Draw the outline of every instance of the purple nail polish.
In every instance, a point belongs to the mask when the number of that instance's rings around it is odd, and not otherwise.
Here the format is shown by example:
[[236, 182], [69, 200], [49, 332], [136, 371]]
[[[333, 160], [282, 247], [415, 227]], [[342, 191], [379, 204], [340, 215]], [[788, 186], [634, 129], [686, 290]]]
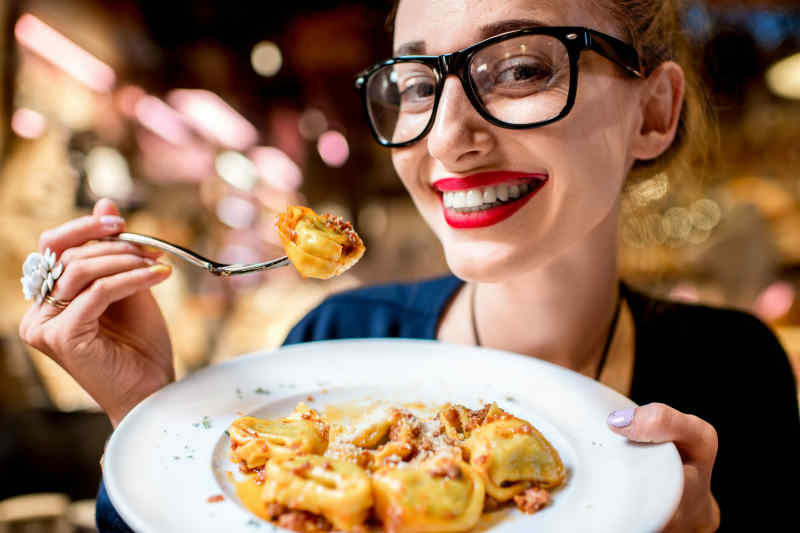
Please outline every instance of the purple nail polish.
[[632, 421], [634, 414], [634, 408], [627, 409], [614, 411], [608, 416], [607, 422], [611, 425], [618, 428], [627, 427]]
[[100, 217], [101, 224], [107, 228], [111, 229], [115, 229], [119, 227], [124, 223], [124, 219], [118, 216], [112, 215], [105, 215]]

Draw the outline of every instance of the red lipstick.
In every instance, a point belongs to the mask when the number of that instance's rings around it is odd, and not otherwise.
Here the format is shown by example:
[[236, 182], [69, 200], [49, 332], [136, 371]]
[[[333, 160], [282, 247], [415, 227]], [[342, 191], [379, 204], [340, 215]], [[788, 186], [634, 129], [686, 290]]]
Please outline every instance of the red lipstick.
[[504, 183], [521, 181], [527, 183], [530, 189], [527, 193], [518, 198], [487, 209], [469, 212], [461, 212], [444, 207], [443, 194], [440, 194], [440, 201], [446, 223], [455, 229], [465, 229], [487, 227], [498, 223], [508, 218], [525, 205], [546, 183], [549, 175], [540, 173], [529, 173], [506, 171], [480, 173], [458, 178], [444, 178], [433, 183], [434, 187], [441, 192], [450, 191], [460, 191]]

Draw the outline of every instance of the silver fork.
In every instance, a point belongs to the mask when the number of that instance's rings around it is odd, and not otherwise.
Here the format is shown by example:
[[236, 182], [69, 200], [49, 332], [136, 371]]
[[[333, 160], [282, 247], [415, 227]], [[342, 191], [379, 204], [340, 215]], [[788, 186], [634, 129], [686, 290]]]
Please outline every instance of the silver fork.
[[134, 233], [124, 232], [108, 238], [110, 240], [119, 240], [157, 248], [170, 253], [194, 265], [202, 268], [215, 275], [224, 277], [252, 273], [289, 265], [291, 261], [285, 256], [261, 263], [243, 264], [226, 264], [213, 261], [185, 248], [150, 236]]

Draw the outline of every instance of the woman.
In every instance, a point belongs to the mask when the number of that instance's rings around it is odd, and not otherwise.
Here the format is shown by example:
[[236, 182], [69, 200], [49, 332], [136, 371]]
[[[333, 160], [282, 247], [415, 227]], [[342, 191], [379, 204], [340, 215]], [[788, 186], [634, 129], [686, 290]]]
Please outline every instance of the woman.
[[[609, 429], [636, 442], [675, 442], [683, 459], [685, 483], [682, 499], [667, 531], [709, 531], [736, 528], [755, 515], [762, 525], [785, 520], [791, 508], [776, 483], [798, 473], [796, 453], [800, 437], [795, 383], [785, 353], [768, 329], [746, 314], [655, 301], [620, 284], [616, 257], [620, 191], [629, 175], [676, 165], [694, 130], [695, 94], [686, 95], [686, 73], [679, 63], [682, 51], [675, 5], [658, 0], [501, 0], [401, 0], [396, 10], [394, 40], [396, 56], [448, 54], [435, 59], [403, 60], [366, 70], [358, 80], [376, 139], [392, 149], [393, 164], [416, 205], [441, 242], [454, 277], [413, 285], [365, 289], [332, 297], [301, 321], [286, 342], [358, 336], [406, 336], [488, 346], [536, 356], [608, 383], [645, 406], [610, 414]], [[40, 249], [53, 249], [66, 267], [51, 296], [69, 304], [63, 309], [48, 303], [32, 307], [20, 326], [21, 337], [65, 367], [103, 407], [115, 426], [136, 403], [174, 379], [170, 343], [164, 322], [148, 289], [169, 276], [169, 268], [154, 262], [154, 256], [123, 242], [91, 242], [125, 229], [112, 203], [100, 200], [91, 215], [42, 234]], [[121, 528], [101, 491], [98, 520], [103, 529]], [[756, 455], [759, 442], [781, 463], [772, 466]]]

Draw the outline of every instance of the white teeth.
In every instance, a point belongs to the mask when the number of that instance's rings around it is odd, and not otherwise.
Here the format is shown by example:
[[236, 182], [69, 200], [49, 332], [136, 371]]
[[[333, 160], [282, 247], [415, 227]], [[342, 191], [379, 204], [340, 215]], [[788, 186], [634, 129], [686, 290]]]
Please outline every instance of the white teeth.
[[498, 202], [506, 202], [526, 194], [534, 188], [528, 183], [510, 184], [502, 184], [480, 188], [458, 191], [442, 191], [444, 208], [455, 209], [478, 210], [482, 208], [487, 208]]
[[452, 194], [448, 192], [443, 192], [443, 203], [445, 208], [449, 208], [453, 207], [453, 194]]
[[497, 190], [496, 195], [498, 200], [503, 202], [508, 201], [509, 197], [509, 188], [507, 184], [503, 184], [496, 186]]
[[465, 207], [479, 207], [482, 203], [482, 195], [479, 189], [472, 189], [466, 192], [466, 203]]

